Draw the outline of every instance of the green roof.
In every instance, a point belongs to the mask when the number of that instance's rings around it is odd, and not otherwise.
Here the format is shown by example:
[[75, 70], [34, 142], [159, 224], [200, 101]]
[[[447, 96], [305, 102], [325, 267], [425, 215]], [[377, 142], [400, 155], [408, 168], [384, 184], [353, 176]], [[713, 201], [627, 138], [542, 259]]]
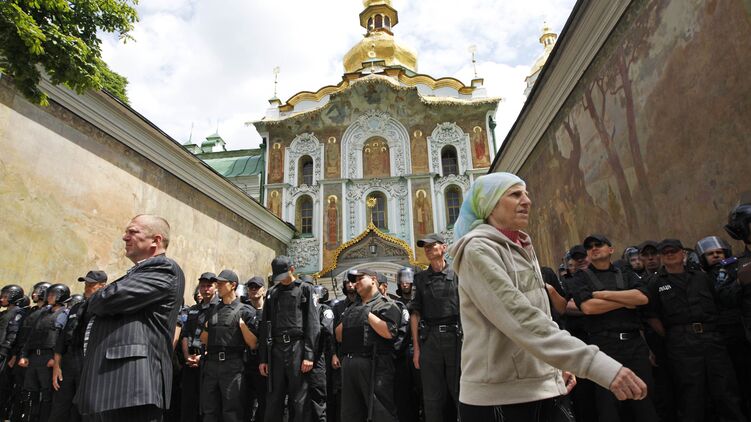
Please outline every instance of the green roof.
[[246, 156], [219, 158], [204, 159], [205, 162], [216, 171], [225, 177], [231, 178], [256, 175], [261, 173], [263, 169], [263, 160], [261, 155], [253, 155], [249, 156], [245, 155]]

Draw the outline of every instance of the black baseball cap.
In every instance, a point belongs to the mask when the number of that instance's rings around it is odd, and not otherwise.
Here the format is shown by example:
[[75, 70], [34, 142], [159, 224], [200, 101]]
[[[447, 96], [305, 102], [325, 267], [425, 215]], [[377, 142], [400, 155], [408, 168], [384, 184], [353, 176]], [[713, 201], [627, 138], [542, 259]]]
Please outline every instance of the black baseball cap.
[[354, 270], [350, 270], [347, 275], [347, 279], [351, 282], [355, 282], [358, 276], [367, 275], [374, 279], [378, 280], [379, 276], [377, 272], [369, 269], [356, 269]]
[[653, 248], [657, 250], [658, 243], [656, 241], [650, 240], [646, 240], [638, 245], [637, 247], [640, 254], [642, 253], [644, 249], [649, 248]]
[[580, 255], [587, 256], [587, 254], [586, 250], [583, 245], [575, 245], [569, 250], [567, 255], [572, 259], [577, 259], [575, 255]]
[[665, 239], [658, 243], [657, 248], [658, 252], [662, 252], [666, 249], [672, 248], [682, 250], [683, 246], [680, 240], [676, 239]]
[[246, 286], [250, 287], [252, 285], [260, 287], [264, 287], [264, 281], [262, 277], [258, 276], [255, 276], [251, 278], [246, 282]]
[[592, 243], [598, 242], [606, 244], [609, 246], [613, 246], [612, 245], [608, 238], [601, 234], [592, 234], [588, 236], [582, 241], [582, 244], [586, 250], [588, 245]]
[[228, 282], [239, 283], [239, 280], [237, 275], [234, 271], [227, 269], [225, 269], [220, 272], [218, 276], [213, 277], [212, 281], [219, 281]]
[[77, 278], [79, 282], [94, 283], [103, 283], [107, 282], [108, 278], [104, 271], [94, 270], [90, 270], [85, 276]]
[[274, 258], [271, 263], [272, 269], [272, 281], [275, 283], [287, 278], [288, 271], [293, 267], [291, 260], [288, 256], [281, 255]]
[[203, 272], [198, 279], [199, 283], [201, 281], [208, 281], [213, 282], [217, 275], [211, 272]]
[[378, 284], [388, 284], [388, 280], [385, 274], [379, 273], [378, 272], [377, 278]]
[[419, 239], [416, 243], [418, 247], [422, 248], [427, 244], [438, 243], [445, 244], [446, 242], [445, 238], [441, 234], [437, 233], [430, 233], [425, 238]]

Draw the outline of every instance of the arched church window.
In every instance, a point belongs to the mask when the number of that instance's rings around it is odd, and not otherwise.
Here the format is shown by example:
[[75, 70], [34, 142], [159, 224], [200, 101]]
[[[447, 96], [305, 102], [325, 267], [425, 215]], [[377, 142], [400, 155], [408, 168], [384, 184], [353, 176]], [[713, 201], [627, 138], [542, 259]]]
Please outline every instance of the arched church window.
[[373, 192], [367, 197], [375, 199], [375, 204], [372, 208], [368, 206], [368, 219], [380, 230], [388, 230], [388, 223], [387, 200], [385, 196], [382, 192]]
[[458, 217], [460, 209], [462, 202], [462, 197], [460, 188], [454, 185], [452, 185], [447, 188], [445, 192], [446, 218], [446, 222], [449, 227], [454, 225], [455, 222]]
[[382, 26], [382, 15], [376, 15], [375, 18], [375, 28], [381, 28]]
[[368, 140], [363, 147], [363, 178], [386, 177], [390, 177], [390, 156], [388, 144], [386, 139], [375, 137]]
[[384, 27], [389, 28], [391, 27], [391, 25], [389, 16], [385, 16], [384, 19]]
[[373, 29], [373, 19], [371, 16], [368, 20], [367, 25], [368, 30]]
[[313, 202], [310, 196], [304, 195], [298, 199], [296, 208], [297, 212], [296, 225], [299, 229], [301, 234], [307, 235], [313, 233]]
[[457, 154], [456, 149], [452, 146], [446, 146], [441, 150], [442, 174], [444, 177], [450, 175], [458, 175], [458, 165]]
[[313, 186], [313, 161], [311, 157], [307, 155], [304, 156], [299, 159], [298, 185], [306, 185]]

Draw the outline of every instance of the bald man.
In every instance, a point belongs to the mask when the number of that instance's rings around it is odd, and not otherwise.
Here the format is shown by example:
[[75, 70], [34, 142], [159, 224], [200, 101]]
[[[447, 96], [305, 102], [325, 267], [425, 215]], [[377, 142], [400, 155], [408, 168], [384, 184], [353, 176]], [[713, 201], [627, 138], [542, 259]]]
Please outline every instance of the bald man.
[[173, 378], [171, 361], [172, 339], [178, 312], [182, 305], [184, 289], [184, 274], [176, 262], [165, 255], [169, 243], [170, 233], [169, 223], [161, 217], [145, 214], [134, 217], [125, 229], [122, 239], [125, 243], [125, 254], [135, 265], [122, 277], [97, 292], [89, 299], [87, 311], [92, 316], [84, 335], [84, 364], [81, 376], [81, 384], [75, 400], [86, 421], [161, 421], [163, 411], [169, 408]]

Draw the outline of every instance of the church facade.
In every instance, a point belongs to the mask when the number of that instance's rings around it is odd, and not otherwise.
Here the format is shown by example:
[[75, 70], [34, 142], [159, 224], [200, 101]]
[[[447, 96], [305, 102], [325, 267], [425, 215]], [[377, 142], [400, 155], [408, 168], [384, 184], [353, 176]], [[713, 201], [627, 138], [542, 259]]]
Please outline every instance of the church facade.
[[368, 32], [344, 57], [345, 74], [339, 84], [296, 94], [284, 103], [274, 97], [264, 119], [253, 123], [264, 140], [265, 164], [264, 205], [280, 218], [295, 225], [298, 233], [289, 250], [299, 272], [316, 274], [319, 278], [340, 277], [349, 264], [373, 266], [391, 276], [402, 266], [427, 264], [423, 252], [415, 248], [416, 241], [428, 233], [441, 232], [449, 239], [465, 193], [474, 179], [487, 171], [494, 158], [493, 119], [500, 99], [486, 97], [481, 78], [467, 85], [454, 78], [437, 78], [417, 72], [417, 57], [411, 50], [396, 43], [391, 28], [398, 23], [398, 14], [386, 0], [370, 0], [360, 15], [360, 23]]

